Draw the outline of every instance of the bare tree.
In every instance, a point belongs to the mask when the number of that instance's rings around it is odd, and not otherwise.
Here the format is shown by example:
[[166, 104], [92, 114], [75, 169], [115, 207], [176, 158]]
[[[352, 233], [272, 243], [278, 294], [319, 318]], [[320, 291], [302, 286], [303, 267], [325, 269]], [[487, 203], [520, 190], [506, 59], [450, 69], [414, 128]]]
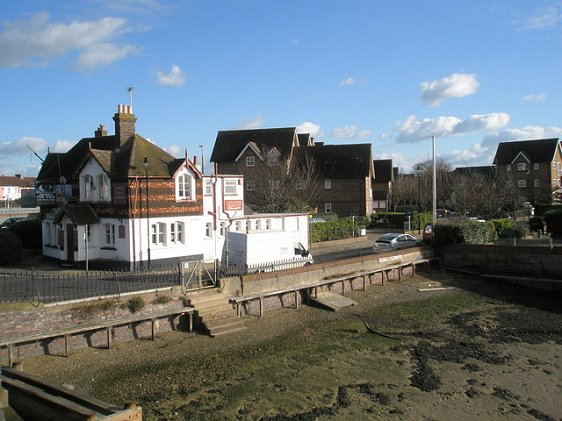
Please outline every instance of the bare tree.
[[267, 158], [246, 172], [246, 185], [252, 186], [247, 189], [246, 197], [249, 204], [255, 211], [272, 213], [281, 212], [298, 212], [309, 211], [314, 207], [319, 195], [320, 182], [314, 159], [306, 154], [296, 157], [291, 160], [277, 156], [272, 156], [272, 151], [264, 148], [261, 155]]

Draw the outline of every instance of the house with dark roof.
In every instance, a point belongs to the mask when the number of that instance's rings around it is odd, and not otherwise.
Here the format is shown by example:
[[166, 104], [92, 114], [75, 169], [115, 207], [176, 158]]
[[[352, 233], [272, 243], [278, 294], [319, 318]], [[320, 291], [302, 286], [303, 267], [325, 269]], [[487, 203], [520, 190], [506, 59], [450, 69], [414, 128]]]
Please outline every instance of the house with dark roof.
[[374, 176], [372, 188], [373, 196], [373, 212], [385, 212], [389, 210], [392, 193], [392, 189], [394, 182], [394, 178], [395, 172], [393, 166], [392, 159], [384, 159], [380, 160], [373, 160], [374, 172]]
[[562, 150], [559, 138], [528, 140], [504, 142], [499, 143], [493, 163], [500, 181], [504, 179], [508, 186], [517, 187], [518, 198], [521, 203], [528, 202], [535, 204], [547, 204], [560, 201], [560, 193], [562, 182]]
[[227, 203], [222, 196], [215, 200], [207, 200], [208, 206], [220, 206], [229, 208], [231, 217], [243, 213], [243, 192], [240, 177], [216, 178], [212, 181], [204, 179], [196, 164], [196, 159], [176, 158], [135, 132], [136, 119], [130, 106], [120, 105], [114, 117], [116, 134], [109, 136], [101, 124], [92, 137], [83, 138], [66, 153], [48, 153], [36, 180], [36, 198], [41, 210], [43, 245], [43, 255], [67, 264], [90, 267], [119, 266], [134, 268], [157, 262], [212, 258], [219, 254], [214, 236], [219, 229], [219, 214], [212, 208], [205, 210], [203, 184], [210, 187], [209, 195], [228, 183], [231, 187]]
[[[370, 144], [354, 145], [325, 145], [314, 141], [309, 134], [297, 134], [296, 127], [224, 131], [218, 132], [210, 160], [216, 165], [218, 174], [240, 174], [245, 176], [245, 196], [248, 203], [258, 205], [263, 196], [259, 194], [259, 185], [273, 174], [288, 173], [306, 160], [312, 160], [320, 185], [318, 194], [312, 206], [319, 212], [335, 213], [341, 216], [370, 214], [372, 209], [371, 180], [373, 173]], [[266, 180], [272, 189], [277, 188], [275, 180]], [[294, 189], [301, 188], [297, 180]]]
[[15, 176], [8, 176], [0, 175], [0, 200], [8, 202], [14, 201], [22, 198], [22, 193], [24, 196], [26, 192], [34, 189], [35, 185], [35, 177], [25, 177], [20, 174], [16, 174]]

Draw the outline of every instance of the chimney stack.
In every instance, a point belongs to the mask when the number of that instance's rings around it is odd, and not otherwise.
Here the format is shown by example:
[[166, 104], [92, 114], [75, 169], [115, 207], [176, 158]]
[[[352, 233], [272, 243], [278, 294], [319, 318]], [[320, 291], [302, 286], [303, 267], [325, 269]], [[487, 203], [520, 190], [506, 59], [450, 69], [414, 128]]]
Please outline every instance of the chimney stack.
[[115, 129], [116, 147], [120, 147], [131, 137], [135, 134], [135, 126], [136, 118], [132, 111], [132, 107], [128, 105], [119, 104], [117, 113], [114, 115], [113, 119], [115, 122]]
[[96, 129], [94, 133], [95, 137], [98, 137], [107, 136], [107, 131], [104, 127], [103, 124], [100, 124], [98, 128], [99, 129]]

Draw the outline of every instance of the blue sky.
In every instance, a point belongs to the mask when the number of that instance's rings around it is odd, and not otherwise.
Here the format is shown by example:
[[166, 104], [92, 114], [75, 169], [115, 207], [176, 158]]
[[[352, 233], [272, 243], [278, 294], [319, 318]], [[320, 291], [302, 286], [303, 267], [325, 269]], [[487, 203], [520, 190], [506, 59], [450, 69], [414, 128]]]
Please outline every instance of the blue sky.
[[491, 165], [498, 141], [562, 136], [562, 0], [429, 1], [351, 0], [346, 2], [327, 0], [195, 0], [175, 1], [153, 0], [58, 0], [21, 0], [0, 5], [0, 76], [2, 129], [0, 133], [0, 174], [36, 176], [41, 163], [32, 150], [44, 158], [47, 152], [64, 152], [82, 137], [90, 137], [101, 123], [113, 134], [113, 117], [119, 103], [129, 104], [128, 86], [134, 86], [133, 105], [138, 133], [176, 156], [203, 154], [208, 162], [218, 130], [295, 126], [327, 144], [371, 143], [374, 159], [391, 159], [406, 173], [415, 163], [431, 158], [431, 135], [437, 136], [437, 155], [455, 166]]

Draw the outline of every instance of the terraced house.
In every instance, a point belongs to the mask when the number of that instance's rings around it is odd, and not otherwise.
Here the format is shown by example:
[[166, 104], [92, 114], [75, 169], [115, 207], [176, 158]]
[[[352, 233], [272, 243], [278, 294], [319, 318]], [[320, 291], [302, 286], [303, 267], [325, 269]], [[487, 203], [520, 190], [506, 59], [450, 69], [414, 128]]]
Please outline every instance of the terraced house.
[[504, 142], [499, 143], [493, 163], [497, 170], [497, 176], [511, 187], [516, 188], [518, 199], [521, 203], [529, 202], [534, 205], [541, 204], [548, 204], [561, 201], [562, 191], [562, 150], [559, 138], [542, 139]]
[[315, 142], [309, 134], [298, 133], [295, 127], [224, 131], [218, 132], [210, 160], [216, 164], [219, 174], [237, 174], [244, 175], [245, 183], [245, 197], [250, 206], [258, 208], [267, 207], [270, 200], [276, 202], [271, 206], [282, 204], [283, 200], [296, 202], [300, 207], [324, 213], [334, 213], [340, 216], [359, 215], [369, 215], [372, 210], [371, 181], [374, 175], [370, 144], [340, 145], [325, 145], [321, 142]]

